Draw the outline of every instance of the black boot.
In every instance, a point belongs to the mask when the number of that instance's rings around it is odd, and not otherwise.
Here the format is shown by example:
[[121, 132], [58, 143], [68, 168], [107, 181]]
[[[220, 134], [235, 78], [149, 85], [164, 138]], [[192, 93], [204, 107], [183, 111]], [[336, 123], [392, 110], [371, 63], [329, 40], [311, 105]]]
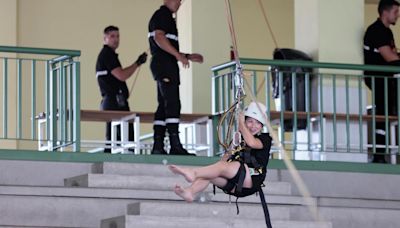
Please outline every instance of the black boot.
[[166, 155], [167, 155], [167, 153], [164, 148], [164, 137], [158, 136], [154, 136], [154, 142], [153, 147], [151, 153], [151, 154]]
[[154, 142], [151, 154], [166, 155], [167, 155], [167, 153], [164, 148], [164, 140], [166, 128], [165, 126], [156, 125], [153, 127], [154, 131]]
[[195, 156], [195, 154], [190, 153], [185, 149], [183, 147], [180, 141], [179, 136], [177, 133], [171, 133], [170, 135], [169, 133], [170, 143], [171, 148], [169, 154], [172, 155], [190, 155]]

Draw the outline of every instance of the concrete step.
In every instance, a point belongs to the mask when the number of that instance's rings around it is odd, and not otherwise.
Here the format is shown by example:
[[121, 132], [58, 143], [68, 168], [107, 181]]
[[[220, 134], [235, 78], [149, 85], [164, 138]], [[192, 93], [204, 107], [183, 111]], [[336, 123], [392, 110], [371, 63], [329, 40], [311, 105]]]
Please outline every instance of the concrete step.
[[126, 213], [126, 204], [135, 202], [134, 200], [120, 199], [107, 199], [101, 200], [94, 198], [64, 197], [52, 197], [26, 196], [4, 195], [0, 195], [0, 224], [4, 226], [25, 227], [95, 227], [99, 227], [101, 219], [107, 218], [111, 215], [117, 216]]
[[[141, 176], [137, 175], [133, 176], [124, 175], [104, 174], [86, 174], [65, 179], [65, 186], [93, 187], [94, 188], [123, 188], [157, 190], [169, 190], [173, 189], [176, 183], [184, 183], [185, 185], [189, 185], [187, 184], [183, 177], [176, 175], [171, 177], [167, 176], [163, 177], [153, 176]], [[265, 187], [266, 194], [290, 195], [291, 191], [291, 185], [286, 182], [269, 182], [264, 184], [269, 187]], [[208, 186], [207, 191], [212, 191], [212, 185]]]
[[[360, 208], [356, 207], [359, 205], [354, 204], [353, 207], [348, 207], [346, 208], [333, 206], [329, 207], [319, 207], [318, 210], [321, 217], [326, 221], [330, 221], [333, 225], [334, 228], [375, 228], [379, 227], [390, 228], [399, 228], [399, 223], [398, 219], [400, 216], [400, 210], [386, 209]], [[290, 207], [291, 213], [291, 219], [296, 220], [310, 221], [311, 217], [308, 209], [303, 206], [296, 206], [294, 207]]]
[[88, 163], [58, 162], [35, 161], [5, 160], [0, 160], [0, 185], [20, 185], [43, 186], [63, 186], [63, 179], [69, 177], [92, 172], [92, 164]]
[[[59, 226], [58, 227], [52, 226], [14, 226], [0, 225], [0, 228], [17, 228], [15, 227], [24, 228], [77, 228], [79, 227], [75, 227]], [[79, 228], [81, 228], [80, 226]]]
[[[123, 189], [101, 188], [52, 187], [16, 186], [0, 186], [0, 225], [21, 227], [25, 226], [32, 227], [99, 227], [101, 219], [123, 215], [127, 214], [127, 205], [141, 201], [152, 201], [170, 203], [175, 206], [179, 202], [181, 207], [196, 205], [200, 206], [199, 213], [207, 213], [201, 204], [195, 204], [189, 205], [181, 199], [172, 191]], [[227, 206], [231, 212], [235, 215], [236, 211], [234, 202], [230, 205], [222, 200], [223, 203], [216, 202], [218, 208]], [[276, 215], [275, 208], [271, 207], [271, 216], [276, 216], [283, 219], [288, 215]], [[145, 204], [144, 208], [142, 212], [150, 213], [148, 208], [158, 203], [153, 202], [152, 204]], [[241, 213], [248, 213], [247, 205], [240, 203]], [[254, 208], [262, 208], [258, 200], [254, 200]], [[281, 197], [273, 195], [270, 199], [276, 201], [282, 200], [281, 198], [275, 199], [275, 197]], [[293, 206], [301, 200], [293, 198]], [[165, 205], [158, 210], [167, 210], [168, 205]], [[288, 206], [289, 201], [283, 201], [284, 207]]]
[[[67, 187], [54, 187], [20, 186], [0, 186], [0, 195], [8, 195], [48, 197], [58, 197], [99, 198], [126, 199], [149, 200], [161, 200], [184, 201], [179, 197], [171, 190], [166, 191], [158, 190], [119, 189], [107, 188], [89, 188]], [[290, 205], [305, 205], [302, 197], [297, 196], [275, 195], [266, 195], [266, 199], [268, 203]], [[215, 196], [211, 191], [201, 196], [207, 198], [201, 201], [208, 201], [228, 203], [229, 201], [229, 195], [219, 192], [218, 191]], [[238, 202], [241, 203], [253, 203], [258, 205], [260, 202], [259, 196], [254, 195], [243, 198], [240, 198]], [[234, 202], [235, 198], [231, 196], [231, 201]]]
[[[137, 175], [144, 176], [148, 175], [161, 176], [169, 176], [171, 177], [176, 175], [169, 171], [166, 165], [158, 164], [129, 163], [107, 162], [102, 163], [94, 163], [92, 166], [92, 173], [103, 174], [131, 175]], [[266, 179], [269, 181], [279, 181], [278, 170], [272, 169], [268, 171]], [[185, 166], [194, 168], [200, 166]]]
[[[237, 212], [235, 203], [230, 204], [226, 203], [197, 203], [175, 202], [159, 202], [140, 202], [129, 204], [127, 209], [128, 215], [162, 216], [181, 217], [219, 218], [229, 218], [252, 219], [260, 219], [265, 218], [261, 204], [258, 205], [254, 204], [239, 204], [240, 213], [237, 216]], [[271, 219], [276, 220], [289, 220], [290, 216], [290, 211], [288, 206], [269, 206], [269, 211]]]
[[167, 167], [166, 165], [154, 164], [129, 163], [104, 162], [102, 163], [97, 163], [93, 164], [92, 169], [93, 173], [103, 174], [126, 175], [152, 176], [171, 177], [175, 176]]
[[[88, 188], [46, 187], [17, 186], [0, 186], [0, 225], [12, 227], [90, 227], [99, 227], [101, 219], [128, 214], [130, 209], [127, 205], [139, 202], [145, 203], [142, 212], [146, 215], [152, 215], [151, 206], [160, 202], [169, 204], [180, 203], [178, 207], [171, 207], [171, 211], [194, 206], [202, 207], [203, 204], [198, 203], [188, 204], [183, 201], [171, 191], [145, 190], [123, 189]], [[398, 222], [395, 218], [400, 218], [399, 202], [381, 202], [377, 200], [347, 199], [332, 199], [327, 200], [318, 199], [319, 210], [326, 221], [331, 221], [335, 228], [356, 228], [360, 227], [367, 228], [383, 227], [388, 228], [398, 228]], [[280, 195], [266, 195], [272, 218], [276, 221], [274, 213], [276, 207], [290, 208], [290, 219], [304, 221], [308, 221], [312, 219], [301, 197]], [[239, 199], [240, 217], [250, 212], [247, 206], [261, 209], [259, 197], [255, 195]], [[219, 205], [227, 206], [236, 218], [234, 197], [231, 204], [228, 203], [229, 196], [218, 192], [212, 199], [211, 203], [218, 205], [209, 210], [214, 214]], [[199, 213], [206, 214], [206, 209], [202, 208]], [[347, 200], [352, 200], [353, 204], [343, 203]], [[383, 209], [387, 206], [393, 209]], [[158, 210], [166, 210], [165, 207]], [[362, 204], [362, 208], [357, 207]], [[192, 211], [197, 209], [187, 209]]]
[[[257, 227], [265, 227], [265, 220], [245, 219], [227, 218], [229, 219], [213, 218], [196, 218], [174, 217], [146, 216], [127, 215], [118, 217], [102, 220], [101, 224], [101, 228], [132, 228], [136, 227], [157, 228], [161, 227], [166, 228], [217, 228], [226, 227], [230, 228]], [[301, 221], [272, 221], [272, 227], [277, 228], [332, 228], [332, 224], [328, 223], [307, 222]]]

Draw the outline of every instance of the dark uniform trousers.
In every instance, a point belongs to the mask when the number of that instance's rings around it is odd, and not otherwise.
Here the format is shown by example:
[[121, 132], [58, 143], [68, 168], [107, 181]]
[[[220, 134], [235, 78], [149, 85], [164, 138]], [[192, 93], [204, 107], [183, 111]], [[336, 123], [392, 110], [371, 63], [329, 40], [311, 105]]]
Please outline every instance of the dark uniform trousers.
[[[130, 109], [127, 100], [125, 100], [125, 104], [124, 106], [118, 105], [117, 99], [115, 95], [108, 95], [104, 96], [101, 102], [101, 106], [100, 109], [103, 110], [124, 111], [130, 111]], [[107, 122], [106, 125], [106, 140], [110, 141], [111, 139], [111, 122]], [[129, 141], [134, 141], [134, 134], [133, 123], [129, 123], [129, 131], [128, 129], [129, 135]], [[120, 128], [118, 125], [117, 130], [117, 140], [120, 140]], [[106, 148], [103, 152], [111, 152], [111, 149]], [[109, 145], [111, 144], [107, 144], [105, 145]]]
[[180, 116], [181, 106], [179, 90], [179, 84], [176, 82], [166, 82], [162, 80], [157, 80], [157, 94], [158, 106], [154, 118], [154, 127], [155, 135], [162, 137], [164, 137], [166, 129], [167, 128], [169, 134], [178, 134], [179, 120]]

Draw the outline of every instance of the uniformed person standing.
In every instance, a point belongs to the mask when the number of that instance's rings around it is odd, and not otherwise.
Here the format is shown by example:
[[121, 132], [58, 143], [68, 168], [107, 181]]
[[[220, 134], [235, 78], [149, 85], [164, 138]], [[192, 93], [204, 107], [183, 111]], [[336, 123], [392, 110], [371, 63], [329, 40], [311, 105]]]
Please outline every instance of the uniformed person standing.
[[154, 78], [157, 82], [158, 107], [154, 117], [154, 145], [152, 150], [152, 154], [167, 154], [164, 148], [164, 140], [166, 129], [168, 130], [171, 147], [169, 154], [176, 155], [191, 155], [182, 146], [179, 137], [179, 122], [181, 107], [179, 91], [180, 80], [179, 69], [177, 62], [181, 62], [184, 68], [189, 68], [189, 61], [203, 63], [203, 56], [199, 54], [187, 54], [179, 52], [178, 33], [174, 16], [181, 4], [181, 0], [164, 0], [164, 4], [154, 13], [149, 22], [149, 34], [148, 34], [152, 58], [150, 67]]
[[[400, 66], [400, 59], [396, 48], [393, 34], [390, 28], [390, 25], [395, 25], [399, 15], [399, 3], [394, 0], [381, 0], [378, 5], [379, 18], [367, 28], [364, 37], [364, 63], [370, 65], [391, 65]], [[375, 109], [377, 115], [385, 115], [385, 111], [384, 98], [385, 94], [384, 87], [384, 80], [381, 76], [392, 78], [394, 73], [388, 72], [365, 71], [364, 75], [379, 76], [375, 78]], [[389, 115], [397, 115], [397, 84], [395, 79], [388, 79], [388, 105]], [[385, 122], [376, 122], [376, 143], [379, 145], [385, 145]], [[384, 155], [374, 155], [373, 162], [385, 163]], [[372, 91], [371, 78], [365, 78], [366, 84]], [[385, 153], [385, 148], [377, 148], [378, 153]]]
[[[115, 52], [119, 45], [119, 29], [115, 26], [109, 26], [104, 29], [104, 45], [98, 56], [96, 66], [96, 75], [102, 98], [100, 110], [107, 110], [130, 111], [128, 102], [129, 92], [126, 84], [126, 80], [131, 77], [137, 68], [142, 64], [146, 62], [147, 57], [146, 53], [141, 54], [135, 62], [126, 68], [122, 68], [121, 64], [118, 58], [118, 54]], [[106, 125], [106, 140], [111, 140], [111, 124], [109, 121]], [[134, 141], [133, 123], [129, 123], [129, 140]], [[110, 149], [106, 148], [104, 152], [111, 153]]]

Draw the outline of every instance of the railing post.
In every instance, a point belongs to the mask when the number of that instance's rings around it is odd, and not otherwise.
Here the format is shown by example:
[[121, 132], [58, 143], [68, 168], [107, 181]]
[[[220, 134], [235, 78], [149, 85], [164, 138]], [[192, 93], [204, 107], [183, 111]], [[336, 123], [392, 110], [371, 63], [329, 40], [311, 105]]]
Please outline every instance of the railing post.
[[57, 73], [56, 64], [52, 62], [51, 61], [50, 78], [50, 98], [51, 96], [50, 103], [50, 111], [49, 115], [50, 121], [50, 134], [49, 141], [50, 145], [49, 146], [49, 150], [52, 151], [56, 149], [58, 137], [57, 136], [57, 118], [58, 120], [57, 113], [57, 90], [58, 92], [57, 85]]
[[3, 63], [3, 136], [4, 138], [8, 138], [8, 133], [7, 135], [8, 127], [8, 88], [8, 62], [7, 64], [8, 59], [6, 58], [4, 58]]
[[[281, 70], [280, 72], [278, 72], [279, 85], [279, 89], [280, 111], [280, 126], [280, 139], [282, 147], [285, 147], [285, 139], [284, 135], [285, 131], [284, 125], [285, 127], [284, 118], [284, 112], [286, 108], [285, 105], [285, 98], [283, 94], [283, 78], [284, 76]], [[281, 155], [282, 157], [283, 159], [283, 155]]]
[[375, 135], [376, 129], [376, 110], [375, 93], [376, 89], [375, 88], [375, 77], [371, 77], [372, 96], [372, 106], [373, 104], [372, 111], [372, 136], [373, 142], [372, 148], [373, 146], [373, 153], [375, 156], [376, 152], [376, 133]]
[[337, 114], [336, 116], [337, 111], [336, 104], [337, 104], [336, 99], [336, 75], [332, 75], [333, 93], [333, 147], [335, 152], [337, 149]]
[[297, 80], [298, 74], [297, 76], [296, 72], [292, 72], [291, 78], [292, 82], [292, 110], [294, 115], [292, 123], [292, 128], [293, 128], [292, 132], [293, 142], [293, 159], [295, 159], [295, 155], [297, 148]]
[[358, 87], [359, 105], [359, 125], [360, 143], [360, 153], [364, 152], [363, 151], [363, 119], [362, 114], [363, 116], [362, 108], [363, 110], [362, 93], [362, 82], [363, 78], [362, 76], [358, 78]]
[[19, 59], [17, 61], [17, 129], [17, 133], [16, 135], [18, 139], [22, 138], [22, 71], [21, 67], [22, 61], [23, 60]]
[[349, 107], [349, 76], [347, 75], [345, 75], [345, 80], [346, 98], [346, 142], [347, 152], [350, 152], [350, 124]]
[[385, 154], [388, 154], [389, 152], [389, 147], [388, 149], [389, 143], [389, 121], [388, 114], [389, 116], [388, 106], [389, 102], [388, 101], [388, 92], [389, 94], [388, 87], [388, 78], [386, 77], [384, 77], [384, 100], [385, 114], [384, 112], [385, 118], [385, 149]]
[[46, 120], [45, 122], [46, 128], [45, 132], [46, 132], [47, 148], [48, 151], [50, 151], [51, 128], [50, 118], [51, 106], [51, 99], [52, 101], [51, 92], [51, 84], [52, 80], [51, 79], [51, 75], [52, 75], [50, 70], [51, 66], [51, 62], [50, 61], [46, 61], [45, 72], [45, 98], [46, 102], [45, 107], [45, 116]]
[[73, 80], [73, 86], [74, 102], [73, 100], [74, 108], [74, 114], [73, 119], [74, 123], [73, 136], [73, 140], [74, 144], [73, 148], [74, 152], [76, 152], [80, 151], [81, 141], [80, 117], [80, 62], [75, 62], [74, 67], [75, 67]]
[[311, 118], [310, 113], [311, 109], [310, 86], [310, 74], [307, 72], [305, 76], [305, 91], [306, 95], [305, 102], [305, 109], [307, 117], [306, 116], [307, 122], [307, 150], [310, 151], [311, 151], [311, 129]]
[[34, 60], [32, 60], [31, 65], [31, 107], [31, 138], [32, 140], [36, 139], [36, 122], [35, 118], [36, 112], [36, 61]]
[[324, 122], [324, 118], [323, 111], [324, 113], [323, 102], [323, 82], [322, 75], [320, 74], [318, 75], [319, 79], [319, 91], [320, 93], [319, 98], [320, 104], [319, 102], [320, 108], [320, 147], [321, 145], [320, 151], [323, 151], [324, 149], [324, 125], [323, 127]]

